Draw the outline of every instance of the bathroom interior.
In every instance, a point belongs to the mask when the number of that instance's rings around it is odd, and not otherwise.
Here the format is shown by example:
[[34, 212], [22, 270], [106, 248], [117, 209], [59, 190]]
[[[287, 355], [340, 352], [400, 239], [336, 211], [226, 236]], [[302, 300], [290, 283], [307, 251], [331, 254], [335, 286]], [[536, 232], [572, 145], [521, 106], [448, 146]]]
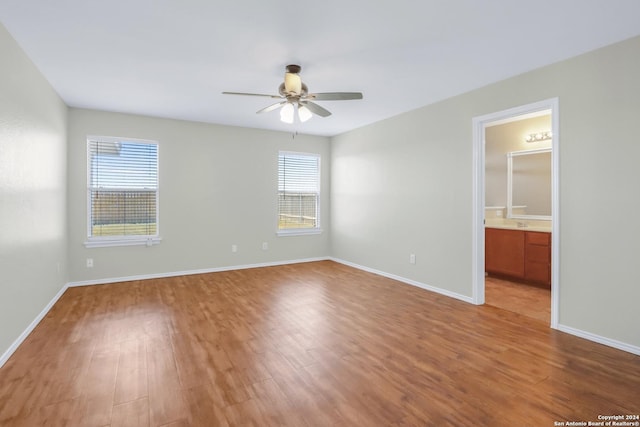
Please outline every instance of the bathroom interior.
[[552, 122], [550, 110], [518, 117], [508, 121], [488, 125], [485, 130], [485, 304], [508, 310], [550, 324], [551, 296], [552, 169]]

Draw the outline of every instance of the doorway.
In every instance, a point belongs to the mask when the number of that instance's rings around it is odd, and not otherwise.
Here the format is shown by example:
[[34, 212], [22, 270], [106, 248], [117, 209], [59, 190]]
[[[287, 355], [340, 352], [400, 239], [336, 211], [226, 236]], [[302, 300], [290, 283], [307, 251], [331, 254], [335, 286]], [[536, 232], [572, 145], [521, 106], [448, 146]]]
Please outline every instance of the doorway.
[[[551, 292], [546, 294], [547, 314], [545, 318], [552, 328], [557, 328], [558, 320], [558, 299], [559, 291], [558, 274], [559, 234], [558, 171], [559, 167], [558, 156], [559, 135], [558, 122], [558, 99], [554, 98], [478, 117], [473, 119], [474, 186], [473, 229], [473, 302], [478, 305], [487, 303], [500, 306], [513, 303], [512, 311], [522, 311], [526, 316], [527, 299], [545, 298], [544, 289], [518, 287], [515, 281], [505, 280], [505, 277], [493, 278], [485, 284], [485, 227], [487, 218], [499, 227], [505, 224], [516, 227], [522, 226], [523, 236], [538, 237], [535, 231], [546, 231], [535, 227], [549, 224], [538, 220], [551, 220], [549, 243], [551, 247], [550, 253], [551, 263], [549, 274]], [[492, 187], [493, 193], [487, 194], [487, 185], [495, 185], [496, 179], [493, 173], [486, 173], [487, 161], [491, 164], [496, 153], [487, 155], [487, 131], [504, 130], [512, 129], [527, 120], [532, 123], [545, 115], [550, 121], [548, 129], [537, 129], [534, 135], [527, 135], [527, 144], [524, 140], [518, 141], [528, 149], [510, 149], [508, 157], [544, 151], [542, 139], [549, 139], [547, 151], [551, 151], [551, 160], [550, 205], [548, 215], [529, 215], [511, 196], [515, 193], [510, 180], [508, 185], [501, 180], [498, 190]], [[504, 290], [502, 301], [495, 300], [486, 301], [496, 294], [496, 286]], [[495, 191], [502, 196], [508, 196], [496, 202]], [[541, 318], [531, 313], [532, 317]], [[544, 135], [549, 130], [550, 135]]]

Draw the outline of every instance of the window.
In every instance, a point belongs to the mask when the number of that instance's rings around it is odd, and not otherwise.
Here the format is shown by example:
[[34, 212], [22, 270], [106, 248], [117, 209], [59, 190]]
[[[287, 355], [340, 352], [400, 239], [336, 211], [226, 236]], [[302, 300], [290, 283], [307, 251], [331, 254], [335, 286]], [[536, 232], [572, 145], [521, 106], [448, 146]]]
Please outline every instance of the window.
[[299, 234], [312, 234], [320, 232], [319, 210], [320, 190], [320, 155], [310, 154], [287, 152], [280, 152], [278, 166], [278, 235]]
[[157, 142], [103, 137], [89, 137], [87, 141], [88, 163], [88, 241], [84, 244], [88, 247], [144, 244], [149, 245], [159, 243], [158, 224], [158, 146]]

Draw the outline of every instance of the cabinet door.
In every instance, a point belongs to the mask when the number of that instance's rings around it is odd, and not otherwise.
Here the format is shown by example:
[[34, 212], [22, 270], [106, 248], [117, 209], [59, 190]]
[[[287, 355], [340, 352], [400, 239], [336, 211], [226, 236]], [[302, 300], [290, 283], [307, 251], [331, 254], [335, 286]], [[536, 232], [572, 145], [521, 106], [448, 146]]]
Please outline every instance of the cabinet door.
[[548, 265], [550, 262], [550, 250], [549, 246], [527, 245], [526, 248], [526, 258], [528, 262], [534, 262], [543, 263]]
[[485, 270], [490, 273], [502, 274], [520, 278], [524, 278], [525, 270], [524, 256], [525, 244], [525, 238], [524, 231], [488, 228], [485, 228]]
[[530, 281], [541, 283], [546, 285], [550, 285], [551, 280], [550, 279], [551, 274], [550, 267], [550, 263], [543, 263], [531, 261], [526, 261], [526, 273], [525, 278]]

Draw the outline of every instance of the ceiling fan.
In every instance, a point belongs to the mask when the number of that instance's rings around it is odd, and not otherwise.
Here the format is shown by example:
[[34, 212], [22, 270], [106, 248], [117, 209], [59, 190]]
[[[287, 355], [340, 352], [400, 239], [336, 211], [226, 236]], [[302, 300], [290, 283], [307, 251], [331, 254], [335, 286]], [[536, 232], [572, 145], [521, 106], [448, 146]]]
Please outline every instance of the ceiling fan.
[[221, 92], [224, 94], [268, 97], [282, 100], [257, 111], [256, 113], [265, 113], [281, 108], [280, 113], [281, 120], [286, 123], [294, 123], [295, 109], [297, 108], [298, 117], [301, 122], [305, 122], [311, 118], [314, 113], [322, 117], [327, 117], [331, 115], [331, 112], [312, 101], [345, 100], [363, 99], [363, 95], [359, 92], [338, 92], [316, 93], [309, 93], [307, 85], [302, 82], [300, 76], [301, 66], [292, 64], [286, 66], [284, 82], [280, 84], [278, 91], [279, 95], [233, 92]]

